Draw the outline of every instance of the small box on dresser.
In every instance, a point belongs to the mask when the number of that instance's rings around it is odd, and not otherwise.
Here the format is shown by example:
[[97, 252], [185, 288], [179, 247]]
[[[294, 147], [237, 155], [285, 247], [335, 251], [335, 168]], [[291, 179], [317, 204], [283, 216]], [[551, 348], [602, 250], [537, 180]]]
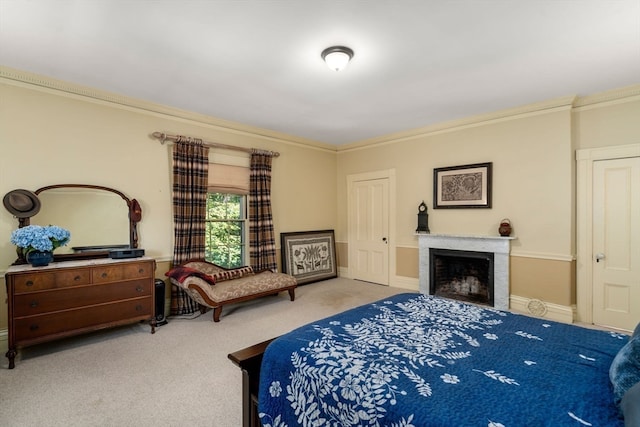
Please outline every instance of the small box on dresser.
[[144, 257], [131, 259], [101, 259], [52, 263], [45, 267], [32, 267], [28, 265], [10, 266], [5, 275], [8, 301], [8, 349], [6, 356], [9, 360], [9, 369], [14, 369], [15, 357], [19, 348], [112, 327], [148, 320], [151, 326], [151, 333], [155, 333], [155, 286], [154, 281], [155, 259]]

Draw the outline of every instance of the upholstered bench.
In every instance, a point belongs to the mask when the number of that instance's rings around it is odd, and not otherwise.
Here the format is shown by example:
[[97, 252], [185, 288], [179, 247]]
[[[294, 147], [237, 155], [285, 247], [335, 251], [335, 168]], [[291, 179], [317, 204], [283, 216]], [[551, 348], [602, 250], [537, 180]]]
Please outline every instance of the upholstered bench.
[[190, 261], [165, 273], [170, 279], [171, 283], [183, 289], [195, 301], [200, 305], [202, 314], [208, 307], [213, 309], [213, 322], [219, 322], [223, 305], [236, 303], [278, 293], [282, 291], [288, 291], [291, 301], [294, 301], [297, 282], [293, 276], [286, 274], [269, 271], [256, 272], [250, 267], [242, 267], [234, 269], [226, 269], [215, 264], [203, 261]]

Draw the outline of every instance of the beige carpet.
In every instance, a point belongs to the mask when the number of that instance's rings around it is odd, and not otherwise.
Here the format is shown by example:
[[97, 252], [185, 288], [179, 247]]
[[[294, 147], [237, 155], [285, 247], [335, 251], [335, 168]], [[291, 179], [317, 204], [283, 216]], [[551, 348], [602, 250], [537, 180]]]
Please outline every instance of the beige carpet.
[[152, 336], [148, 325], [140, 324], [91, 334], [20, 350], [14, 370], [8, 370], [8, 360], [4, 357], [0, 369], [0, 426], [198, 426], [241, 427], [241, 371], [226, 357], [229, 353], [282, 334], [296, 327], [356, 306], [377, 300], [406, 290], [339, 278], [301, 286], [296, 290], [296, 301], [290, 302], [286, 293], [224, 308], [220, 323], [213, 323], [211, 312], [192, 320], [172, 319]]

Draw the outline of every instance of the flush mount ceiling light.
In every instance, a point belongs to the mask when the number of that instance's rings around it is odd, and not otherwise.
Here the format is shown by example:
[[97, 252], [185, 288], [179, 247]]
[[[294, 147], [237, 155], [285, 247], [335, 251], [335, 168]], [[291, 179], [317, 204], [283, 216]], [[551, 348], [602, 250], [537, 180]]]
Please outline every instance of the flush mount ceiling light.
[[327, 64], [329, 68], [336, 71], [340, 71], [344, 69], [352, 58], [354, 54], [353, 50], [347, 47], [341, 46], [333, 46], [324, 50], [320, 55]]

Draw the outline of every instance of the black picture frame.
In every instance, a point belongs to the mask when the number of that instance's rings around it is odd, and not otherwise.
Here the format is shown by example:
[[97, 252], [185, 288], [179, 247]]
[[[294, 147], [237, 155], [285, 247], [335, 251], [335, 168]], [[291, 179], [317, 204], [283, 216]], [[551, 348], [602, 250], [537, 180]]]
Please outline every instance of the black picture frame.
[[438, 168], [434, 168], [433, 185], [433, 209], [483, 208], [491, 208], [492, 204], [492, 162], [480, 163], [456, 166]]
[[316, 231], [308, 231], [281, 233], [281, 261], [282, 271], [295, 277], [299, 285], [337, 277], [337, 272], [334, 230], [320, 230]]

